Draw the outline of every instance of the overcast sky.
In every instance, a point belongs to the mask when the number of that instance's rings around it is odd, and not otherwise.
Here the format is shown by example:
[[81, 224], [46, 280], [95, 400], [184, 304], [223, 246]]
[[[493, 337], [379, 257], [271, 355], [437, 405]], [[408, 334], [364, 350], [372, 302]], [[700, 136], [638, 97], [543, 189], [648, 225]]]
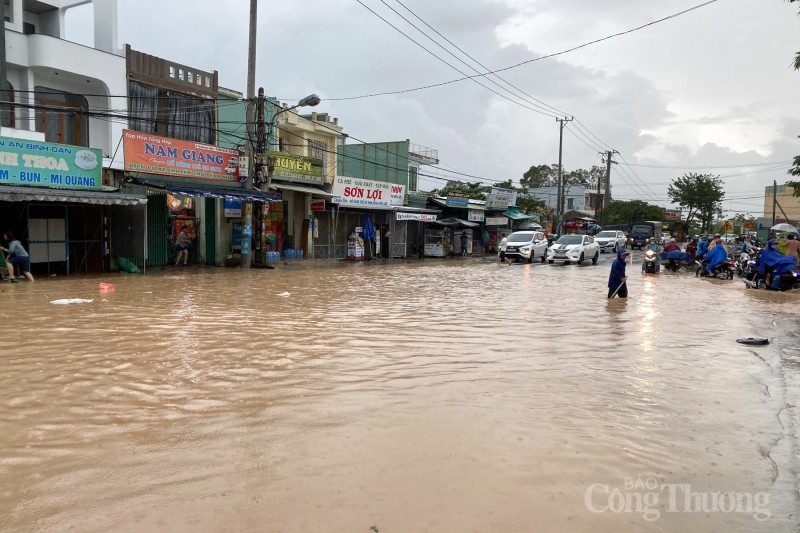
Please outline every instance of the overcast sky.
[[[321, 0], [310, 2], [260, 0], [257, 84], [273, 95], [290, 101], [314, 92], [324, 98], [317, 110], [335, 115], [350, 136], [370, 142], [407, 139], [439, 150], [440, 166], [492, 180], [519, 179], [530, 165], [558, 162], [558, 126], [553, 108], [576, 118], [564, 133], [564, 165], [567, 170], [601, 164], [597, 152], [610, 146], [622, 153], [611, 179], [615, 198], [642, 199], [668, 206], [666, 191], [669, 180], [690, 171], [711, 172], [725, 177], [728, 210], [762, 214], [764, 185], [785, 181], [792, 157], [800, 152], [800, 73], [791, 70], [791, 60], [800, 46], [800, 21], [796, 6], [781, 0], [720, 0], [670, 20], [569, 53], [520, 66], [499, 74], [523, 93], [512, 94], [482, 78], [481, 83], [519, 103], [511, 102], [470, 80], [416, 92], [345, 101], [325, 100], [415, 87], [452, 80], [463, 76], [412, 43], [354, 0]], [[497, 69], [559, 51], [651, 22], [700, 4], [701, 0], [403, 0], [404, 5], [488, 68]], [[246, 91], [248, 0], [119, 0], [120, 47], [127, 42], [138, 50], [206, 70], [219, 70], [221, 86]], [[412, 28], [379, 0], [361, 1], [462, 72], [475, 73]], [[86, 8], [76, 8], [68, 20], [68, 38], [78, 41], [86, 34], [78, 20], [86, 20]], [[396, 0], [384, 1], [424, 29]], [[420, 187], [432, 190], [444, 182], [425, 178]], [[544, 105], [545, 114], [526, 109]]]

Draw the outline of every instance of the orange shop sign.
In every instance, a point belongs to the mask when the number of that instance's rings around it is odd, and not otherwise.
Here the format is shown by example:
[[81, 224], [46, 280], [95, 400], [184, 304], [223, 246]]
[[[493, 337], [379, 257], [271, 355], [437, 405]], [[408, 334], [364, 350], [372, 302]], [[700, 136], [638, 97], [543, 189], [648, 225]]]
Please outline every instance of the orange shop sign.
[[196, 142], [179, 140], [127, 130], [123, 130], [124, 156], [124, 166], [126, 171], [138, 172], [176, 177], [233, 182], [239, 182], [239, 151]]

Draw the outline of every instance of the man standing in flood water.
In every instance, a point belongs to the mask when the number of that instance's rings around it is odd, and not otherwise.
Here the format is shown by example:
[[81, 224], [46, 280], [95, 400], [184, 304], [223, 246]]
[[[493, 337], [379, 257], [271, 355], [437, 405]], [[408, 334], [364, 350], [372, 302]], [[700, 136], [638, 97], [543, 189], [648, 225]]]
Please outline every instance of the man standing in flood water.
[[617, 253], [617, 257], [612, 264], [611, 270], [608, 283], [608, 298], [611, 299], [615, 294], [618, 294], [620, 298], [627, 298], [626, 271], [626, 266], [625, 262], [630, 253], [625, 248], [620, 248]]

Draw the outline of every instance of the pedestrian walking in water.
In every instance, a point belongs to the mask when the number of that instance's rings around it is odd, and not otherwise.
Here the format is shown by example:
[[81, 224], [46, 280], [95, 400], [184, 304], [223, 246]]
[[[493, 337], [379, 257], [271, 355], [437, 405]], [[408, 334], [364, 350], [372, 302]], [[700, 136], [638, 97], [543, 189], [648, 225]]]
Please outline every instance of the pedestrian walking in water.
[[617, 257], [612, 264], [608, 284], [608, 299], [612, 299], [616, 295], [623, 299], [627, 297], [626, 274], [626, 259], [631, 255], [625, 248], [620, 248], [617, 253]]
[[20, 266], [20, 270], [29, 281], [33, 282], [34, 279], [30, 272], [30, 257], [22, 245], [19, 240], [15, 239], [13, 232], [7, 230], [3, 235], [4, 239], [8, 244], [8, 248], [0, 247], [6, 253], [11, 255], [5, 259], [10, 281], [14, 279], [14, 265]]
[[467, 257], [468, 251], [468, 244], [469, 238], [466, 232], [461, 233], [461, 249], [462, 257]]

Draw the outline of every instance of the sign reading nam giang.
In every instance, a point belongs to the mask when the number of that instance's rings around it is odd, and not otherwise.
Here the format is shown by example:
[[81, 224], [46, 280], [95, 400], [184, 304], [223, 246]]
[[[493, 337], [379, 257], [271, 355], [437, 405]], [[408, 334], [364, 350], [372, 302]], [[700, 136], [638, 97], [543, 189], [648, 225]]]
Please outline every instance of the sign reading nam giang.
[[102, 185], [102, 151], [81, 147], [11, 138], [0, 137], [0, 184], [83, 189], [100, 189]]
[[239, 156], [238, 151], [191, 141], [185, 141], [127, 130], [123, 130], [124, 158], [125, 170], [151, 174], [232, 182], [239, 182]]

